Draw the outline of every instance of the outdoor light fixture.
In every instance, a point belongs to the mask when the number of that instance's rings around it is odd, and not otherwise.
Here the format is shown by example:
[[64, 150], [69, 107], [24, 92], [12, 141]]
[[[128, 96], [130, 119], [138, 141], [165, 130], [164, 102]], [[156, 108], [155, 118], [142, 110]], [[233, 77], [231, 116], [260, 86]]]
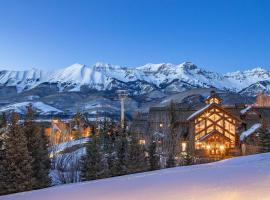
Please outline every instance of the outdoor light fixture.
[[163, 126], [163, 124], [161, 123], [159, 125], [161, 129]]
[[210, 147], [212, 146], [208, 145], [205, 147], [209, 150], [212, 148]]
[[186, 142], [182, 142], [182, 151], [185, 152], [187, 147], [187, 143]]

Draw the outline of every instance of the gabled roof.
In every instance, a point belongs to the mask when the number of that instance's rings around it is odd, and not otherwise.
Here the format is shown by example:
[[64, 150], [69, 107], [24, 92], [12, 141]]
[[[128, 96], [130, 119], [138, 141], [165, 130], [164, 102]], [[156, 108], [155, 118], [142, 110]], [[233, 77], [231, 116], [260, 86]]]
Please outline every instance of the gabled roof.
[[188, 121], [192, 120], [196, 117], [203, 113], [205, 111], [213, 107], [215, 107], [225, 112], [225, 113], [238, 121], [242, 122], [242, 120], [238, 117], [234, 115], [225, 109], [223, 108], [219, 105], [215, 103], [210, 103], [212, 104], [209, 104], [197, 111], [191, 115], [187, 118]]
[[208, 104], [199, 110], [195, 112], [187, 118], [188, 121], [191, 120], [198, 115], [202, 113], [213, 105], [215, 103], [210, 103], [212, 104]]
[[208, 105], [209, 100], [213, 98], [214, 98], [218, 99], [221, 103], [222, 100], [216, 93], [215, 91], [211, 91], [210, 95], [205, 99], [205, 103], [207, 103]]
[[229, 141], [232, 141], [230, 139], [223, 134], [216, 130], [214, 130], [209, 133], [205, 135], [199, 139], [200, 142], [207, 139], [208, 138], [212, 136], [217, 134], [224, 138], [225, 139]]

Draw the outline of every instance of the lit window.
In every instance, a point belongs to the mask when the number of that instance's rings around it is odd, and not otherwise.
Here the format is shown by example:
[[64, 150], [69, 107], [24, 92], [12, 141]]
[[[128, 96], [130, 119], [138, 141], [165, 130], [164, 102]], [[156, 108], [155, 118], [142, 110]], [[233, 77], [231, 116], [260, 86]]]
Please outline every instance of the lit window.
[[221, 145], [220, 148], [221, 151], [224, 151], [225, 148], [224, 145]]
[[145, 145], [145, 140], [144, 139], [140, 139], [139, 142], [140, 145]]
[[186, 142], [182, 142], [182, 152], [186, 152], [187, 148], [187, 143]]

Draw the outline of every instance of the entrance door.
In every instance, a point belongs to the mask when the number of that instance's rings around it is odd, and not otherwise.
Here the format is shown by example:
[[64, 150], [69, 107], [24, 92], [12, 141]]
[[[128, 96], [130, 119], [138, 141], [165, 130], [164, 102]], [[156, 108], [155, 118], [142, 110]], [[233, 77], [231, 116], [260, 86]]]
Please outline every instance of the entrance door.
[[211, 149], [209, 151], [210, 156], [216, 157], [220, 157], [224, 155], [225, 153], [225, 145], [223, 143], [219, 142], [212, 142], [211, 145]]

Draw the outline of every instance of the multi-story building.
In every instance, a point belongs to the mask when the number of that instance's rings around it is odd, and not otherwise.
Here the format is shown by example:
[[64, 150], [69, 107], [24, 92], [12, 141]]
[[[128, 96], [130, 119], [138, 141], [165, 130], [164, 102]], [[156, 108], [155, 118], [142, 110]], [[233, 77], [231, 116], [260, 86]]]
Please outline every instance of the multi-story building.
[[199, 107], [195, 107], [178, 103], [172, 103], [168, 106], [162, 107], [151, 107], [147, 116], [139, 115], [135, 117], [131, 126], [131, 132], [140, 134], [146, 141], [146, 143], [157, 140], [158, 152], [165, 160], [174, 145], [174, 149], [176, 157], [186, 152], [187, 152], [197, 157], [212, 158], [219, 158], [240, 155], [242, 154], [241, 146], [246, 138], [256, 132], [258, 128], [270, 126], [270, 106], [256, 104], [252, 105], [236, 104], [238, 105], [224, 105], [216, 92], [212, 91], [209, 97], [205, 98], [205, 104]]

